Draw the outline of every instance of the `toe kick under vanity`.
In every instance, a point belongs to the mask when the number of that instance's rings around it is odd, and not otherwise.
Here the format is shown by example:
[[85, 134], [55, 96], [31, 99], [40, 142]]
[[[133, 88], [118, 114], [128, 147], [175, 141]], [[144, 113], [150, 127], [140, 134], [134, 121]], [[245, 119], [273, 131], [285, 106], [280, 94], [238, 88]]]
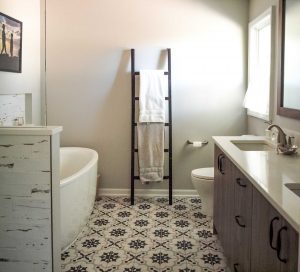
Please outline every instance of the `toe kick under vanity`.
[[0, 129], [0, 271], [23, 272], [56, 272], [61, 271], [60, 266], [60, 203], [59, 170], [59, 153], [60, 143], [59, 138], [62, 127], [9, 127]]
[[[225, 137], [214, 137], [215, 145], [214, 163], [215, 171], [214, 204], [214, 229], [220, 240], [231, 271], [236, 272], [246, 272], [250, 271], [257, 272], [300, 272], [299, 255], [300, 205], [300, 156], [296, 154], [292, 156], [277, 154], [275, 148], [270, 147], [265, 138], [255, 136]], [[249, 147], [249, 143], [254, 143], [253, 148]]]

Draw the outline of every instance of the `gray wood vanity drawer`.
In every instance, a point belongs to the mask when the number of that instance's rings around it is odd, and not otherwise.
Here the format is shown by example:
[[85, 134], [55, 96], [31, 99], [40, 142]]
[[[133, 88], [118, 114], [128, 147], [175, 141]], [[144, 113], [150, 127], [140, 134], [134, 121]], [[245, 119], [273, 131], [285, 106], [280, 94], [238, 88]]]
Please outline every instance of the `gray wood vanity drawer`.
[[217, 233], [225, 252], [230, 269], [235, 272], [296, 272], [298, 268], [298, 251], [299, 235], [286, 221], [279, 213], [251, 183], [221, 150], [215, 145], [215, 176], [214, 199], [214, 229]]

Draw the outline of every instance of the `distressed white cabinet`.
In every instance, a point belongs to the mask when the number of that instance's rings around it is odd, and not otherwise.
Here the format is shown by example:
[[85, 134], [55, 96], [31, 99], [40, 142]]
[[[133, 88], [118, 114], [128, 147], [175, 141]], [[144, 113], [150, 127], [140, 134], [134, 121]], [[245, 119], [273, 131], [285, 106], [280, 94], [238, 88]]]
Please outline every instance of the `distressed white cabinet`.
[[59, 134], [62, 129], [58, 127], [28, 128], [23, 127], [21, 128], [0, 128], [0, 271], [28, 272], [55, 271], [60, 271], [60, 235], [59, 188]]

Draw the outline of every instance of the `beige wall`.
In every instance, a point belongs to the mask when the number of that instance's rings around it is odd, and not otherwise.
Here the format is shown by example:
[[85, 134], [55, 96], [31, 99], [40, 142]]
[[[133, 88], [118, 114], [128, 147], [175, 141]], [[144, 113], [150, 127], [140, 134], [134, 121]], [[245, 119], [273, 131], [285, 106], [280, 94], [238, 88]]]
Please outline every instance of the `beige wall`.
[[[273, 70], [274, 74], [275, 74], [272, 93], [273, 97], [271, 103], [273, 106], [273, 118], [272, 116], [273, 123], [277, 124], [286, 129], [295, 131], [300, 133], [300, 120], [292, 119], [280, 116], [276, 114], [277, 108], [277, 87], [276, 80], [277, 76], [276, 71], [277, 59], [275, 59]], [[263, 12], [272, 5], [276, 5], [278, 8], [278, 0], [249, 0], [249, 21], [253, 20], [256, 17]], [[248, 133], [253, 134], [260, 135], [264, 135], [264, 132], [267, 126], [262, 120], [248, 116]], [[277, 18], [278, 11], [276, 8], [276, 16]], [[276, 19], [276, 27], [278, 21]], [[276, 38], [276, 45], [277, 43], [277, 36]], [[277, 46], [274, 47], [277, 48]]]
[[[136, 48], [136, 69], [146, 68], [153, 69], [165, 67], [165, 59], [159, 55], [160, 50], [168, 47], [172, 48], [173, 90], [173, 112], [174, 188], [179, 189], [191, 189], [190, 171], [195, 168], [213, 165], [213, 148], [212, 135], [237, 135], [245, 133], [246, 129], [245, 111], [241, 107], [245, 90], [247, 45], [248, 0], [150, 0], [85, 0], [52, 0], [47, 2], [47, 98], [48, 124], [63, 125], [62, 146], [82, 146], [94, 148], [99, 152], [100, 158], [101, 188], [129, 188], [130, 180], [130, 125], [131, 119], [130, 48]], [[209, 145], [201, 149], [194, 149], [185, 145], [187, 139], [196, 140], [205, 139], [209, 140]], [[158, 188], [165, 187], [166, 183], [148, 187]]]
[[33, 123], [39, 125], [42, 119], [41, 112], [42, 105], [41, 100], [41, 95], [44, 91], [40, 78], [41, 74], [41, 54], [43, 54], [41, 47], [41, 24], [41, 9], [44, 4], [40, 4], [45, 0], [28, 0], [24, 1], [20, 0], [0, 0], [0, 11], [23, 22], [22, 53], [22, 73], [0, 72], [0, 94], [31, 93], [32, 93], [32, 106], [33, 110], [32, 115], [32, 119]]

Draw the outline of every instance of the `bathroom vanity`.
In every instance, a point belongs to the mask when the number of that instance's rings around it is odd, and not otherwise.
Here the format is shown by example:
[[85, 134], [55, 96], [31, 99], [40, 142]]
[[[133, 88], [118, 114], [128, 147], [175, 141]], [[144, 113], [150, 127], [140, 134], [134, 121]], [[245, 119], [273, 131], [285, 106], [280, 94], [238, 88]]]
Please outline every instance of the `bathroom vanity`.
[[3, 128], [0, 128], [0, 271], [11, 271], [38, 272], [43, 271], [52, 272], [61, 271], [60, 266], [60, 204], [59, 169], [59, 159], [60, 137], [61, 127], [13, 127]]
[[281, 271], [300, 271], [299, 258], [300, 205], [300, 197], [295, 189], [300, 188], [300, 155], [287, 156], [277, 153], [276, 149], [263, 137], [247, 136], [239, 137], [214, 137], [215, 144], [215, 159], [214, 163], [215, 171], [214, 202], [214, 230], [218, 235], [228, 261], [228, 265], [232, 271], [248, 271], [259, 272], [270, 271], [274, 272]]

